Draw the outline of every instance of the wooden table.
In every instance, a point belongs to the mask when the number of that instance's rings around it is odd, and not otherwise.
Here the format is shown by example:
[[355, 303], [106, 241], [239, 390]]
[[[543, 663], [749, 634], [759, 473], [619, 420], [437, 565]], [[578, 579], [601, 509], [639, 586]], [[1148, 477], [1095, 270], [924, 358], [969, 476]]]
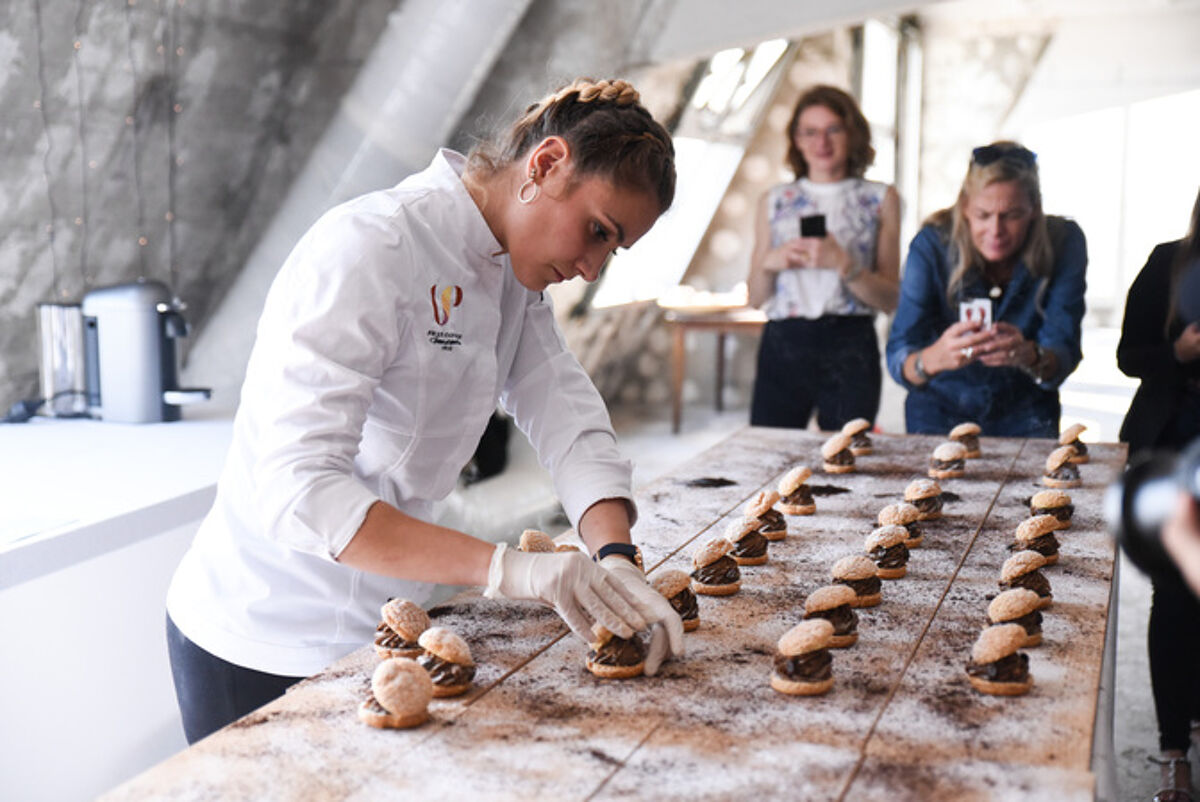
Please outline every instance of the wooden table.
[[[650, 679], [598, 680], [584, 670], [585, 647], [549, 612], [534, 604], [486, 600], [470, 591], [429, 612], [435, 623], [453, 628], [468, 640], [479, 666], [476, 686], [464, 698], [433, 701], [431, 723], [409, 731], [379, 731], [360, 724], [355, 713], [377, 659], [366, 645], [277, 700], [111, 792], [110, 799], [382, 799], [386, 798], [561, 799], [599, 798], [872, 800], [1091, 799], [1095, 785], [1091, 756], [1093, 736], [1103, 735], [1095, 717], [1114, 567], [1114, 545], [1103, 529], [1100, 497], [1124, 461], [1124, 445], [1091, 444], [1092, 461], [1081, 469], [1084, 487], [1070, 491], [1077, 509], [1073, 527], [1063, 533], [1060, 564], [1046, 569], [1056, 601], [1045, 613], [1045, 642], [1029, 651], [1035, 684], [1028, 697], [986, 697], [972, 690], [963, 672], [1017, 524], [1024, 518], [1052, 440], [982, 439], [983, 457], [969, 462], [966, 478], [942, 481], [943, 490], [954, 495], [942, 520], [926, 523], [924, 544], [913, 551], [906, 578], [885, 582], [881, 606], [860, 611], [860, 642], [834, 654], [835, 687], [823, 697], [787, 697], [768, 687], [774, 645], [781, 634], [802, 619], [805, 596], [828, 581], [828, 568], [839, 556], [859, 552], [881, 506], [899, 499], [906, 484], [922, 472], [938, 437], [877, 435], [875, 455], [859, 458], [858, 474], [813, 477], [809, 484], [851, 491], [817, 497], [817, 515], [789, 518], [790, 537], [770, 546], [770, 563], [743, 570], [743, 589], [734, 597], [701, 597], [701, 627], [686, 636], [687, 654]], [[691, 552], [795, 463], [819, 466], [820, 434], [748, 427], [637, 493], [641, 519], [634, 530], [651, 571], [688, 566]]]
[[664, 320], [672, 331], [671, 381], [672, 403], [672, 433], [679, 433], [681, 426], [683, 382], [686, 374], [686, 336], [689, 331], [695, 330], [716, 332], [715, 396], [715, 409], [720, 412], [723, 408], [723, 399], [725, 348], [726, 336], [731, 333], [758, 333], [767, 321], [765, 315], [759, 310], [748, 307], [733, 307], [728, 309], [695, 311], [678, 308], [668, 309], [664, 315]]

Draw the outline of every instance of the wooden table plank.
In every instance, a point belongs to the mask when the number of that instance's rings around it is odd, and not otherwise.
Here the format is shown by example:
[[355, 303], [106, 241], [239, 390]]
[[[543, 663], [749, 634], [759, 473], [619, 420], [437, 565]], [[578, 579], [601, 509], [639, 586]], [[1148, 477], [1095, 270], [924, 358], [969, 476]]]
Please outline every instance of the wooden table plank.
[[[925, 524], [925, 543], [913, 552], [905, 579], [885, 582], [883, 605], [860, 611], [860, 642], [834, 654], [835, 687], [824, 697], [786, 697], [767, 685], [776, 639], [803, 617], [804, 598], [829, 580], [828, 567], [840, 556], [859, 552], [881, 506], [900, 499], [907, 482], [925, 472], [928, 455], [941, 437], [876, 436], [876, 454], [860, 458], [856, 474], [829, 476], [819, 471], [822, 434], [749, 427], [638, 492], [640, 519], [634, 532], [652, 570], [689, 567], [692, 550], [742, 513], [746, 501], [798, 462], [818, 469], [810, 482], [850, 491], [817, 497], [818, 515], [788, 518], [791, 535], [770, 547], [770, 563], [744, 569], [743, 592], [729, 598], [701, 597], [701, 629], [686, 636], [687, 656], [666, 664], [658, 677], [627, 681], [598, 680], [583, 668], [586, 646], [570, 635], [553, 613], [537, 605], [484, 599], [470, 591], [430, 611], [434, 622], [462, 633], [480, 665], [476, 686], [465, 698], [433, 701], [431, 723], [410, 731], [377, 731], [361, 725], [354, 714], [377, 658], [367, 645], [278, 700], [117, 789], [110, 798], [380, 798], [401, 795], [571, 798], [644, 796], [696, 799], [756, 791], [815, 799], [903, 797], [903, 788], [955, 788], [961, 798], [1016, 798], [1031, 781], [1071, 796], [1091, 787], [1081, 726], [1063, 730], [1046, 717], [1093, 717], [1113, 556], [1090, 495], [1124, 454], [1121, 446], [1095, 449], [1075, 527], [1064, 537], [1064, 559], [1053, 581], [1057, 605], [1049, 611], [1043, 654], [1058, 661], [1034, 669], [1037, 685], [1029, 700], [999, 700], [971, 693], [961, 668], [982, 620], [1004, 550], [1051, 442], [985, 438], [983, 458], [969, 462], [966, 478], [941, 482], [952, 495], [943, 519]], [[1069, 740], [1038, 753], [1002, 723], [1005, 702], [1022, 707], [1015, 719], [1038, 721], [1039, 744]], [[970, 693], [957, 713], [944, 700], [964, 690]], [[729, 485], [698, 487], [698, 479], [725, 479]]]

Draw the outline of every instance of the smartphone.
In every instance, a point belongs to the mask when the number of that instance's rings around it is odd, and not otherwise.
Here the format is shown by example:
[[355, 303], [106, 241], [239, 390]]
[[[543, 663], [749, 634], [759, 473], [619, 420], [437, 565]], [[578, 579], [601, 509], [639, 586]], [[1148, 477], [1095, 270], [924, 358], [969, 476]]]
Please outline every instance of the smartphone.
[[993, 311], [993, 301], [989, 298], [974, 298], [968, 301], [960, 301], [960, 322], [975, 322], [981, 324], [981, 329], [988, 329], [992, 325]]
[[821, 214], [802, 216], [800, 219], [800, 237], [826, 237], [826, 220], [825, 215]]

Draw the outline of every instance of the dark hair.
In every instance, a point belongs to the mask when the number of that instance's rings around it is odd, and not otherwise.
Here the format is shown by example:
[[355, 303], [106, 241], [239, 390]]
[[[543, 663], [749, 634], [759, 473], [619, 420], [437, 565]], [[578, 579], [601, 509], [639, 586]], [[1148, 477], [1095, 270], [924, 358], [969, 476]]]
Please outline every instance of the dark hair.
[[798, 100], [787, 128], [789, 141], [787, 159], [797, 179], [807, 176], [808, 166], [796, 144], [796, 131], [801, 113], [812, 106], [823, 106], [841, 118], [848, 135], [848, 149], [846, 169], [847, 176], [860, 178], [874, 161], [875, 151], [871, 143], [870, 126], [853, 97], [841, 89], [826, 85], [817, 85], [803, 92]]
[[580, 175], [599, 175], [607, 178], [619, 187], [648, 192], [657, 199], [661, 213], [673, 203], [676, 179], [673, 145], [669, 134], [640, 103], [640, 96], [630, 83], [622, 80], [595, 80], [580, 78], [527, 108], [523, 116], [513, 124], [498, 147], [485, 142], [473, 149], [470, 155], [471, 165], [489, 172], [494, 172], [515, 162], [547, 137], [560, 136], [567, 142], [575, 168]]
[[1178, 316], [1177, 308], [1182, 277], [1189, 266], [1200, 263], [1200, 194], [1199, 192], [1193, 207], [1187, 234], [1180, 242], [1170, 269], [1170, 285], [1168, 313], [1164, 330], [1170, 338], [1169, 329]]

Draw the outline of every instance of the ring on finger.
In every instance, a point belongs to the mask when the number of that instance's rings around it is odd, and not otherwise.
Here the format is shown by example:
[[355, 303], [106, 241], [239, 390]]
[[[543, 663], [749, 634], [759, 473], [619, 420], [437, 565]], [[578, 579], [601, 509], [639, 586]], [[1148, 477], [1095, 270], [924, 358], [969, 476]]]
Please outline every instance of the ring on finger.
[[962, 355], [968, 360], [972, 359], [974, 354], [974, 350], [973, 346], [968, 346], [960, 350]]

